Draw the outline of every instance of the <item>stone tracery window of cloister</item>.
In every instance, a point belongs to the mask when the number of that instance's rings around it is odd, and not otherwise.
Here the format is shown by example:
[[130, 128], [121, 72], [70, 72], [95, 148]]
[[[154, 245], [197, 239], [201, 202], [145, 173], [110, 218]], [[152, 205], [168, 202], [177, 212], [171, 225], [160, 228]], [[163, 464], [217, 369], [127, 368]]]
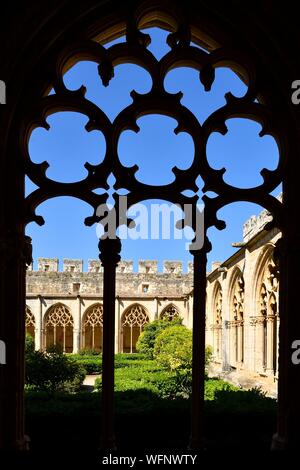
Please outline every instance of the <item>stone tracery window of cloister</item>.
[[278, 301], [279, 289], [279, 270], [274, 260], [272, 250], [269, 249], [262, 262], [262, 267], [258, 279], [256, 293], [256, 297], [257, 311], [255, 316], [251, 318], [251, 322], [255, 325], [256, 329], [255, 336], [255, 345], [257, 360], [256, 366], [258, 370], [271, 374], [276, 374], [278, 367], [278, 345], [279, 323]]
[[27, 305], [26, 307], [26, 316], [25, 320], [26, 334], [29, 334], [34, 340], [35, 338], [35, 318], [31, 310]]
[[[208, 38], [203, 43], [201, 29], [189, 22], [193, 15], [165, 13], [158, 12], [156, 7], [128, 16], [128, 20], [122, 21], [122, 27], [126, 22], [126, 38], [124, 42], [105, 49], [101, 43], [101, 37], [105, 39], [105, 22], [101, 34], [78, 44], [68, 44], [59, 56], [55, 54], [49, 63], [49, 80], [44, 84], [45, 69], [41, 68], [43, 75], [33, 82], [34, 94], [26, 96], [30, 107], [23, 103], [23, 109], [30, 109], [31, 113], [22, 123], [22, 145], [20, 151], [24, 158], [27, 176], [34, 182], [38, 189], [26, 198], [26, 222], [35, 221], [42, 225], [43, 219], [34, 211], [45, 200], [63, 195], [79, 198], [91, 205], [94, 212], [84, 220], [88, 226], [100, 221], [97, 215], [98, 205], [106, 203], [106, 193], [95, 193], [95, 189], [107, 189], [108, 176], [112, 172], [116, 177], [116, 188], [124, 187], [129, 193], [129, 205], [148, 198], [164, 198], [180, 205], [192, 204], [196, 214], [198, 196], [191, 199], [182, 193], [187, 190], [195, 192], [199, 189], [196, 183], [198, 176], [205, 182], [205, 192], [213, 191], [217, 197], [204, 196], [206, 218], [203, 250], [194, 251], [194, 283], [193, 324], [196, 339], [193, 366], [194, 390], [203, 390], [204, 373], [205, 317], [205, 296], [206, 256], [211, 246], [206, 236], [206, 230], [211, 227], [224, 228], [224, 222], [217, 217], [218, 209], [227, 204], [241, 200], [262, 204], [272, 213], [275, 226], [280, 226], [282, 209], [271, 193], [281, 181], [282, 157], [274, 169], [262, 168], [260, 184], [240, 187], [224, 175], [225, 168], [215, 169], [208, 155], [208, 140], [213, 133], [218, 132], [223, 136], [227, 131], [226, 122], [235, 117], [252, 119], [262, 125], [261, 135], [268, 133], [281, 142], [282, 119], [271, 107], [268, 96], [258, 101], [256, 97], [268, 88], [251, 57], [237, 50], [230, 50]], [[107, 148], [102, 161], [96, 164], [86, 163], [87, 176], [72, 183], [50, 180], [46, 171], [46, 162], [34, 162], [27, 150], [27, 144], [33, 128], [39, 126], [46, 127], [48, 115], [70, 110], [85, 114], [88, 119], [86, 130], [102, 130], [106, 140]], [[138, 166], [125, 167], [117, 147], [121, 134], [127, 129], [138, 131], [137, 120], [145, 115], [155, 113], [171, 116], [178, 122], [177, 132], [185, 131], [191, 136], [194, 146], [193, 158], [186, 170], [172, 165], [174, 176], [168, 184], [147, 184], [136, 177]], [[114, 70], [119, 63], [129, 62], [140, 65], [149, 73], [153, 83], [152, 89], [143, 94], [135, 91], [131, 93], [132, 101], [113, 121], [101, 109], [85, 97], [86, 89], [83, 85], [75, 91], [70, 89], [63, 80], [64, 71], [81, 59], [96, 61], [103, 85], [107, 86], [114, 75]], [[235, 96], [230, 92], [225, 94], [225, 102], [201, 122], [181, 101], [182, 93], [171, 93], [165, 86], [164, 79], [171, 70], [185, 65], [195, 69], [206, 92], [210, 91], [215, 79], [215, 70], [225, 63], [243, 77], [248, 86], [244, 96]], [[72, 344], [73, 320], [66, 307], [60, 306], [57, 311], [49, 312], [45, 326], [47, 343], [62, 343], [65, 351], [69, 352]], [[137, 339], [149, 318], [144, 308], [136, 304], [124, 312], [121, 322], [123, 352], [134, 352]], [[231, 301], [232, 316], [229, 323], [230, 329], [235, 332], [235, 361], [243, 361], [243, 302], [241, 286], [237, 285]], [[160, 61], [156, 60], [147, 48], [150, 38], [139, 30], [153, 24], [162, 25], [169, 31], [167, 42], [171, 49]], [[202, 423], [198, 394], [193, 393], [193, 430], [198, 430], [197, 423]], [[125, 33], [115, 25], [114, 39]], [[112, 374], [113, 362], [111, 356], [107, 373]], [[44, 97], [45, 90], [53, 88], [54, 93]], [[195, 216], [191, 222], [184, 221], [195, 230]], [[109, 388], [110, 381], [104, 381], [104, 390]], [[59, 317], [67, 316], [67, 322], [60, 322]], [[200, 442], [199, 433], [191, 442]], [[112, 343], [113, 337], [105, 334], [106, 338]], [[115, 272], [111, 271], [111, 278], [114, 282]], [[119, 209], [117, 196], [114, 205]]]
[[103, 333], [103, 306], [99, 303], [88, 308], [84, 315], [82, 323], [82, 347], [85, 349], [92, 349], [100, 352], [102, 351]]
[[136, 344], [138, 339], [146, 324], [149, 323], [149, 317], [144, 307], [138, 304], [135, 304], [127, 309], [124, 313], [122, 317], [122, 351], [126, 353], [131, 353], [136, 352]]
[[65, 305], [61, 304], [56, 304], [50, 308], [45, 317], [44, 325], [45, 343], [46, 349], [53, 346], [57, 346], [62, 348], [63, 352], [69, 353], [73, 353], [73, 329], [74, 323], [73, 318], [69, 309]]
[[213, 352], [216, 360], [221, 360], [222, 356], [222, 311], [223, 295], [221, 286], [219, 282], [217, 282], [213, 303], [213, 324], [210, 326], [213, 331]]
[[238, 269], [234, 275], [235, 278], [233, 282], [230, 299], [230, 319], [227, 323], [229, 330], [230, 354], [230, 362], [233, 366], [244, 363], [244, 290], [245, 284], [243, 275], [241, 271]]
[[166, 307], [165, 307], [161, 313], [160, 318], [163, 319], [170, 321], [174, 320], [179, 318], [179, 312], [176, 306], [172, 304]]

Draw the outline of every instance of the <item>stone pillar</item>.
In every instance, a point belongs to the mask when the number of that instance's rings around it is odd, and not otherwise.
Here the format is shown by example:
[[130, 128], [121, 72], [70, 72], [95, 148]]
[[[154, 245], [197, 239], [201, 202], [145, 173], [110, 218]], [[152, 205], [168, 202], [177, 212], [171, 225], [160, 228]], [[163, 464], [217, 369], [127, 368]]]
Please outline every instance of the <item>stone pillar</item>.
[[31, 252], [31, 239], [22, 233], [8, 233], [6, 237], [1, 238], [0, 275], [0, 339], [4, 342], [6, 351], [6, 364], [0, 364], [0, 450], [23, 450], [27, 447], [24, 432], [24, 395], [25, 331], [26, 265], [30, 265], [32, 261]]
[[205, 372], [205, 345], [206, 291], [206, 264], [207, 258], [205, 250], [203, 249], [198, 251], [190, 251], [194, 257], [194, 271], [193, 276], [194, 284], [193, 321], [193, 338], [192, 381], [192, 398], [191, 421], [191, 438], [190, 447], [194, 450], [199, 450], [204, 448], [204, 394]]
[[157, 320], [159, 317], [159, 301], [157, 297], [155, 299], [156, 303], [155, 314], [155, 318], [153, 319]]
[[119, 346], [120, 340], [119, 342], [120, 334], [120, 300], [118, 296], [117, 295], [115, 302], [115, 321], [116, 325], [115, 332], [115, 352], [118, 353], [119, 353]]
[[271, 375], [274, 375], [274, 365], [273, 361], [274, 355], [274, 326], [275, 316], [271, 315], [267, 317], [267, 373]]
[[36, 316], [36, 320], [35, 339], [35, 349], [38, 350], [42, 350], [42, 326], [43, 328], [42, 321], [42, 298], [39, 294], [38, 299], [39, 303], [38, 308], [38, 315]]
[[262, 372], [261, 373], [265, 372], [264, 356], [265, 352], [265, 335], [264, 331], [265, 325], [265, 318], [263, 317], [257, 317], [256, 322], [256, 346], [257, 362], [258, 372]]
[[[297, 310], [300, 280], [300, 269], [299, 271], [300, 257], [299, 236], [297, 230], [298, 225], [293, 221], [293, 217], [287, 217], [288, 223], [288, 227], [281, 240], [278, 244], [276, 252], [280, 265], [279, 302], [280, 323], [279, 336], [279, 371], [278, 394], [278, 409], [277, 432], [273, 438], [272, 447], [275, 449], [281, 449], [298, 450], [300, 442], [300, 429], [299, 425], [300, 419], [300, 364], [297, 359], [300, 355], [292, 356], [299, 349], [294, 346], [300, 339], [300, 316]], [[294, 185], [294, 197], [289, 200], [290, 204], [285, 207], [286, 214], [293, 214], [297, 209], [298, 200], [297, 196], [298, 186]]]
[[243, 321], [239, 321], [238, 326], [238, 363], [241, 364], [243, 363], [244, 357], [243, 351], [244, 347], [244, 332]]
[[230, 363], [229, 354], [229, 330], [228, 321], [223, 319], [222, 324], [222, 370], [227, 371], [229, 368]]
[[121, 243], [119, 238], [114, 239], [104, 238], [99, 241], [100, 259], [104, 268], [103, 283], [103, 352], [102, 359], [103, 363], [102, 370], [102, 450], [115, 450], [114, 420], [114, 365], [115, 343], [115, 315], [116, 267], [120, 259]]
[[[80, 349], [81, 345], [81, 297], [79, 294], [77, 297], [77, 318], [75, 322], [74, 321], [73, 338], [73, 353], [77, 354]], [[77, 325], [77, 328], [74, 326]]]

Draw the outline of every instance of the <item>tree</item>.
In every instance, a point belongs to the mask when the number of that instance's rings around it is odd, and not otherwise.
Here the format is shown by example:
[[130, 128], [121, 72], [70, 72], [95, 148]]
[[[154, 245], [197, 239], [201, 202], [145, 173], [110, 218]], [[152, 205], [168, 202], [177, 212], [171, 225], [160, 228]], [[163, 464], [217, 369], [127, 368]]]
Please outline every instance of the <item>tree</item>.
[[159, 333], [155, 339], [154, 350], [154, 357], [160, 365], [170, 370], [185, 369], [191, 369], [192, 361], [192, 331], [182, 325], [176, 325], [174, 326], [170, 326]]
[[156, 320], [146, 325], [143, 331], [138, 340], [136, 347], [138, 352], [146, 355], [148, 359], [153, 359], [154, 346], [157, 336], [165, 329], [171, 326], [180, 325], [182, 324], [182, 319], [178, 318], [180, 319], [175, 319], [170, 321], [166, 319]]

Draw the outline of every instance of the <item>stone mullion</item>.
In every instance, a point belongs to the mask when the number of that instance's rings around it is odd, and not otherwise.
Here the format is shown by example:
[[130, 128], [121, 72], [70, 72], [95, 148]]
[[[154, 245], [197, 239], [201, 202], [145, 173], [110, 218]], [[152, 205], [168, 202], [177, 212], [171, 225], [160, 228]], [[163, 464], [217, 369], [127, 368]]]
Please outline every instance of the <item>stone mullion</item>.
[[192, 399], [191, 422], [191, 440], [190, 447], [193, 449], [203, 449], [204, 443], [204, 394], [205, 372], [205, 330], [206, 326], [205, 322], [206, 314], [206, 270], [207, 256], [204, 248], [203, 250], [192, 252], [194, 259], [194, 271], [193, 275], [194, 281], [193, 323], [193, 348], [192, 371]]
[[102, 450], [112, 450], [116, 448], [114, 428], [114, 365], [115, 343], [115, 309], [116, 287], [116, 267], [120, 259], [121, 243], [118, 238], [114, 239], [105, 238], [100, 240], [99, 244], [100, 254], [100, 259], [104, 268], [103, 279], [103, 343], [102, 366]]
[[274, 365], [273, 361], [274, 351], [274, 339], [275, 341], [274, 334], [274, 322], [275, 318], [272, 314], [266, 318], [267, 323], [267, 370], [270, 374], [274, 374]]
[[238, 327], [238, 362], [239, 364], [243, 363], [243, 340], [244, 342], [243, 335], [243, 321], [240, 321]]
[[[1, 339], [6, 344], [6, 364], [0, 366], [0, 449], [23, 450], [27, 447], [24, 432], [24, 378], [25, 344], [25, 311], [26, 305], [25, 301], [26, 293], [26, 264], [31, 264], [31, 240], [22, 234], [10, 235], [6, 239], [1, 239], [1, 268], [0, 273], [1, 279], [0, 283], [1, 311], [0, 325]], [[3, 312], [9, 312], [9, 315], [4, 315]]]
[[44, 335], [43, 320], [43, 299], [41, 295], [38, 296], [39, 300], [39, 315], [37, 325], [38, 323], [38, 345], [36, 342], [36, 349], [39, 349], [41, 352], [43, 349], [43, 339]]

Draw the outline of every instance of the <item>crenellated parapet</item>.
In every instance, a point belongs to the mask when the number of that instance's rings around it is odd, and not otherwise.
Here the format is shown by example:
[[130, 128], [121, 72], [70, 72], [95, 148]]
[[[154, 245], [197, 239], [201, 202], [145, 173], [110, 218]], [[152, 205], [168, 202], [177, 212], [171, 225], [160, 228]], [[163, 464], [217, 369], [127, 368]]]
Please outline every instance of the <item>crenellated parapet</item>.
[[58, 258], [38, 258], [38, 271], [45, 272], [58, 272], [59, 265], [59, 261]]
[[[267, 223], [271, 221], [272, 219], [272, 215], [267, 210], [263, 210], [256, 216], [257, 215], [252, 215], [243, 225], [243, 242], [247, 242], [252, 238], [258, 233], [263, 230]], [[280, 193], [277, 197], [278, 200], [282, 202], [282, 193]]]
[[75, 273], [82, 273], [83, 271], [83, 260], [81, 259], [72, 259], [64, 258], [63, 261], [63, 270], [64, 272]]

